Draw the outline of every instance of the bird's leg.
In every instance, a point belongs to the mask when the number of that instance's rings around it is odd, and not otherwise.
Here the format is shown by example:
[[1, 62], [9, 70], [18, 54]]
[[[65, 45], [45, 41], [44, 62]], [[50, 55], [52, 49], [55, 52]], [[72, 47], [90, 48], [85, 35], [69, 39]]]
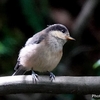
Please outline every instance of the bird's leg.
[[52, 72], [48, 72], [50, 73], [50, 79], [51, 81], [55, 80], [55, 76]]
[[37, 83], [39, 79], [38, 78], [38, 74], [36, 74], [32, 69], [32, 76], [34, 83]]

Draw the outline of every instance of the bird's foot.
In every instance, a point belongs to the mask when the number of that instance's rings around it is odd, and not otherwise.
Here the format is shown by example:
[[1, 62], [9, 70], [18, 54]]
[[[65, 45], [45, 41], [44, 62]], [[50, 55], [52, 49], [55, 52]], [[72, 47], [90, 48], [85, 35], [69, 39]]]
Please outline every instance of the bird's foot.
[[92, 94], [92, 96], [93, 100], [100, 100], [100, 94]]
[[39, 79], [38, 78], [38, 74], [36, 74], [33, 70], [32, 72], [32, 78], [35, 84], [36, 83], [37, 83]]
[[50, 73], [50, 77], [51, 83], [54, 79], [55, 81], [55, 76], [52, 72], [48, 72]]

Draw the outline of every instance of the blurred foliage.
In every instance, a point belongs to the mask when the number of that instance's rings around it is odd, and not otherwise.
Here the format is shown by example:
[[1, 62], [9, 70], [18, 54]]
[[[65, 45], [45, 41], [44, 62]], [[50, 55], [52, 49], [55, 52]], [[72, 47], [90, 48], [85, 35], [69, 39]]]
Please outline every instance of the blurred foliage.
[[[22, 6], [22, 11], [25, 16], [25, 18], [27, 22], [30, 26], [31, 27], [33, 28], [34, 26], [34, 28], [36, 31], [36, 32], [43, 29], [42, 25], [44, 24], [43, 20], [43, 16], [42, 15], [40, 16], [38, 15], [43, 13], [40, 12], [40, 10], [36, 4], [35, 1], [29, 0], [20, 0], [21, 8]], [[34, 10], [34, 8], [35, 8], [35, 9]]]
[[100, 76], [100, 59], [96, 61], [93, 65], [93, 67], [95, 75], [96, 75]]
[[93, 66], [94, 69], [98, 68], [99, 66], [100, 68], [100, 60], [99, 60], [95, 62]]
[[[84, 6], [84, 5], [87, 0], [35, 0], [0, 0], [0, 75], [11, 75], [14, 71], [13, 69], [16, 63], [19, 51], [24, 45], [26, 40], [37, 32], [43, 29], [49, 25], [55, 23], [59, 23], [63, 24], [68, 27], [68, 28], [70, 32], [72, 31], [73, 27], [73, 25], [81, 11]], [[97, 59], [100, 59], [100, 19], [99, 15], [100, 5], [98, 2], [97, 6], [92, 14], [88, 23], [82, 32], [76, 37], [76, 41], [72, 42], [73, 41], [69, 41], [64, 47], [64, 54], [62, 59], [60, 63], [56, 69], [54, 71], [55, 75], [75, 75], [79, 76], [100, 75], [100, 60]], [[63, 95], [58, 95], [52, 94], [54, 95], [48, 94], [28, 94], [26, 95], [12, 95], [0, 97], [0, 100], [9, 100], [13, 99], [18, 98], [18, 100], [22, 100], [20, 97], [24, 98], [25, 97], [36, 100], [65, 100], [79, 100], [77, 99], [86, 100], [90, 100], [90, 96], [65, 94]], [[75, 36], [73, 32], [73, 34], [71, 33], [71, 36]]]

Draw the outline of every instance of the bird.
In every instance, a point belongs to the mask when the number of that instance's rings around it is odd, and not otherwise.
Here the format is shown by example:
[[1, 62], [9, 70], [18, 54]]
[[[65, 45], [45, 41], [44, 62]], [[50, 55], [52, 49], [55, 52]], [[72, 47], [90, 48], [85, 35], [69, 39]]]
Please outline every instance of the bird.
[[17, 58], [17, 63], [14, 69], [15, 71], [13, 75], [13, 76], [16, 75], [21, 75], [26, 73], [26, 72], [31, 70], [32, 72], [32, 77], [36, 83], [38, 80], [38, 76], [35, 72], [35, 71], [40, 72], [49, 72], [50, 74], [50, 79], [52, 82], [55, 78], [55, 76], [51, 71], [56, 68], [56, 67], [59, 63], [62, 57], [63, 53], [63, 47], [65, 43], [69, 40], [75, 40], [75, 39], [71, 37], [67, 28], [67, 27], [61, 24], [53, 24], [48, 26], [44, 29], [42, 31], [38, 32], [27, 40], [24, 47], [23, 46], [19, 52], [18, 59]]

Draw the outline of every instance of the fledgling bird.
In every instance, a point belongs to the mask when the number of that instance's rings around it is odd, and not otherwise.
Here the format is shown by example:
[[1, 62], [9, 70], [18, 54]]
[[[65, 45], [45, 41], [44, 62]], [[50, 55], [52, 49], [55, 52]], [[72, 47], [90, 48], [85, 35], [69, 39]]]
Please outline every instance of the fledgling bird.
[[17, 62], [17, 63], [14, 69], [15, 71], [16, 72], [12, 75], [19, 75], [23, 74], [27, 71], [32, 70], [32, 73], [34, 81], [38, 81], [38, 76], [34, 71], [42, 72], [46, 72], [46, 71], [50, 72], [50, 76], [51, 82], [54, 78], [55, 80], [55, 76], [51, 71], [57, 66], [61, 59], [63, 52], [63, 48], [64, 44], [68, 41], [66, 40], [76, 40], [70, 36], [69, 33], [68, 29], [63, 25], [61, 24], [55, 24], [48, 26], [48, 27], [41, 31], [37, 33], [27, 40], [25, 46], [20, 50], [19, 55]]

